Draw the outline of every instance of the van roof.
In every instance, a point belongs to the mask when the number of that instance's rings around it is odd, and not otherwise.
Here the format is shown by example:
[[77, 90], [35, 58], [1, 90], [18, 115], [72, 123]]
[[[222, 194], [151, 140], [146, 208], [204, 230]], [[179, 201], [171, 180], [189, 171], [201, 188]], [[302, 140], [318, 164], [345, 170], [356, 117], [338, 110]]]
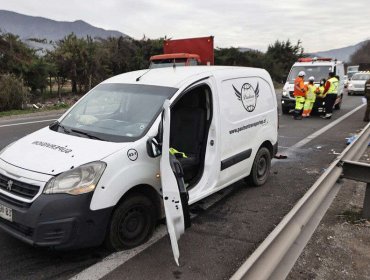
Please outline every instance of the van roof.
[[[271, 79], [267, 71], [263, 69], [258, 68], [223, 66], [178, 66], [175, 68], [171, 67], [139, 70], [118, 75], [104, 81], [103, 83], [119, 83], [140, 84], [180, 88], [185, 83], [190, 80], [195, 80], [204, 78], [210, 76], [216, 76], [225, 79], [246, 76], [255, 76], [257, 75], [263, 77], [270, 82]], [[137, 81], [140, 76], [141, 78]]]

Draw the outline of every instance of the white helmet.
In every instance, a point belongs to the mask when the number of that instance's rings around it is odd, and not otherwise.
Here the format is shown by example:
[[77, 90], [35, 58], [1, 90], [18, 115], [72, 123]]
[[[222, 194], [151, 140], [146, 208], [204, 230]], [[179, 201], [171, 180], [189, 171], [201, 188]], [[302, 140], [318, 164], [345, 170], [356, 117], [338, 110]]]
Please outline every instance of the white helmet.
[[311, 81], [315, 81], [315, 80], [314, 76], [310, 76], [308, 80]]
[[304, 71], [300, 71], [298, 74], [298, 76], [303, 77], [301, 76], [305, 76], [305, 72]]

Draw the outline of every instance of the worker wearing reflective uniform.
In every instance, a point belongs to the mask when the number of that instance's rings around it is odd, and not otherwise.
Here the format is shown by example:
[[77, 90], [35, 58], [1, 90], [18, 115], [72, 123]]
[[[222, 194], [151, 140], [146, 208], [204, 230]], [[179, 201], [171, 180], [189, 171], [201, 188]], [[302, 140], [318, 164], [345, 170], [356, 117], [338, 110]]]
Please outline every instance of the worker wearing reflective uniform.
[[312, 76], [310, 77], [309, 78], [309, 82], [307, 86], [306, 98], [305, 100], [303, 112], [302, 117], [309, 117], [311, 113], [312, 109], [316, 99], [316, 96], [317, 88], [314, 83], [315, 78]]
[[297, 120], [302, 119], [301, 113], [303, 109], [305, 101], [306, 89], [305, 90], [304, 79], [305, 73], [304, 71], [300, 71], [297, 78], [295, 79], [294, 84], [294, 92], [293, 94], [295, 98], [296, 103], [295, 104], [294, 119]]
[[323, 98], [325, 97], [324, 93], [325, 87], [326, 79], [322, 79], [321, 78], [320, 83], [316, 90], [316, 94], [318, 98]]
[[369, 122], [370, 120], [370, 79], [368, 79], [365, 83], [365, 96], [367, 101], [367, 105], [365, 115], [363, 120], [366, 122]]
[[334, 72], [329, 72], [329, 77], [325, 84], [325, 88], [324, 92], [325, 98], [325, 110], [326, 114], [324, 116], [320, 116], [325, 119], [330, 119], [332, 115], [333, 109], [334, 104], [337, 97], [338, 91], [339, 80], [335, 76]]

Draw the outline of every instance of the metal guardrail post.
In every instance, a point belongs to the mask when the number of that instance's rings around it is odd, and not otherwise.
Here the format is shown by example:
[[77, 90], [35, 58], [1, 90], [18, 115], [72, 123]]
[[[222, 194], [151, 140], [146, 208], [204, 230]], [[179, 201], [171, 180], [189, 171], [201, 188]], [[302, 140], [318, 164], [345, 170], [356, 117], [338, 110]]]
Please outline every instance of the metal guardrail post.
[[366, 187], [364, 202], [363, 207], [363, 215], [362, 213], [363, 218], [368, 219], [370, 219], [370, 183], [368, 183]]
[[343, 178], [359, 181], [367, 183], [365, 194], [365, 196], [363, 206], [363, 215], [362, 213], [363, 218], [368, 219], [370, 218], [370, 164], [368, 164], [360, 162], [346, 161], [342, 161], [343, 172], [342, 177]]

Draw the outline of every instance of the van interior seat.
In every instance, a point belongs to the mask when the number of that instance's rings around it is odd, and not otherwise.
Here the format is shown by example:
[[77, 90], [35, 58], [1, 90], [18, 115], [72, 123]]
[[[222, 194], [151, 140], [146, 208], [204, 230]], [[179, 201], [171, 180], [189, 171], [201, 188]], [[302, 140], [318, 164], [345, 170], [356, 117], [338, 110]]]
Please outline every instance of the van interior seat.
[[172, 113], [170, 142], [171, 146], [177, 150], [186, 154], [187, 158], [178, 158], [184, 171], [184, 180], [188, 181], [197, 175], [199, 167], [201, 163], [201, 150], [204, 139], [205, 129], [207, 120], [206, 119], [206, 110], [204, 90], [196, 90], [185, 95], [176, 105]]

